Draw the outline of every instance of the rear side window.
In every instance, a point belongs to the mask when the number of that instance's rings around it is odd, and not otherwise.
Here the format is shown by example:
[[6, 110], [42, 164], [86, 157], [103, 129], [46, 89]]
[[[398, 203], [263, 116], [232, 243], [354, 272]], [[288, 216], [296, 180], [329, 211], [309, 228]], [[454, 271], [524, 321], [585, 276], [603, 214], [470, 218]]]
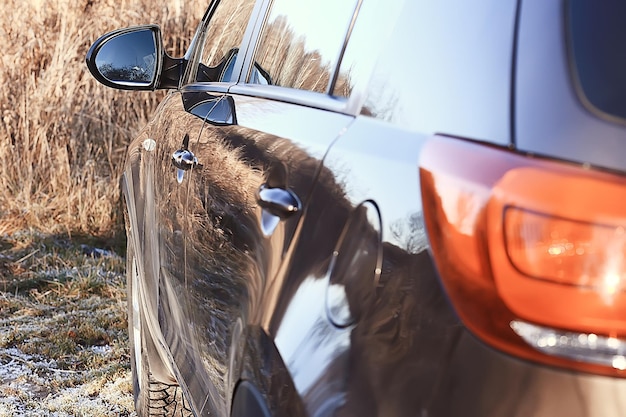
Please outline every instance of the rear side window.
[[[437, 132], [508, 144], [510, 136], [511, 70], [517, 0], [485, 0], [478, 2], [463, 0], [409, 0], [390, 4], [383, 0], [372, 0], [363, 2], [342, 61], [339, 79], [348, 80], [347, 84], [338, 82], [333, 93], [338, 96], [358, 94], [365, 97], [362, 114], [387, 121], [406, 129], [428, 133]], [[365, 73], [369, 77], [366, 88], [361, 88]], [[395, 16], [392, 24], [385, 23], [391, 13]]]
[[255, 65], [248, 78], [249, 83], [268, 84], [323, 93], [327, 92], [328, 86], [337, 64], [356, 5], [357, 0], [274, 0], [259, 40], [259, 44], [255, 53]]
[[606, 0], [600, 1], [578, 0], [569, 0], [569, 11], [570, 49], [572, 54], [574, 69], [584, 101], [603, 113], [622, 118], [626, 118], [626, 4], [623, 0]]

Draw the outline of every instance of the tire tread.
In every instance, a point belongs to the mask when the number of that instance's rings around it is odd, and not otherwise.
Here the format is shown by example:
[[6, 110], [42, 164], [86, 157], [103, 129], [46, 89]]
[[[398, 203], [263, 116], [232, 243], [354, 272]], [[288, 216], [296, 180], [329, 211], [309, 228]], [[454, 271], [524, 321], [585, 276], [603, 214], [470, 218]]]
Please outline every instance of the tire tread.
[[149, 383], [149, 402], [148, 406], [149, 410], [149, 416], [168, 417], [192, 417], [193, 415], [187, 404], [179, 385], [170, 385], [161, 383], [151, 380]]

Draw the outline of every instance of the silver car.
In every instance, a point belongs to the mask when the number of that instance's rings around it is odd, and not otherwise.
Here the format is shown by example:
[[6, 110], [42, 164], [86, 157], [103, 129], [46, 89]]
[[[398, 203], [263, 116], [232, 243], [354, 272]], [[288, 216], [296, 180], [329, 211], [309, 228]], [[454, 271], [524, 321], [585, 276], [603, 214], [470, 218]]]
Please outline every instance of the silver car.
[[170, 90], [151, 121], [129, 146], [122, 185], [127, 205], [129, 324], [136, 407], [140, 415], [251, 416], [482, 416], [626, 416], [626, 47], [625, 4], [613, 1], [551, 0], [391, 0], [214, 0], [210, 4], [185, 57], [173, 59], [164, 52], [160, 29], [153, 25], [121, 29], [97, 39], [87, 55], [87, 65], [96, 79], [109, 87], [132, 90]]

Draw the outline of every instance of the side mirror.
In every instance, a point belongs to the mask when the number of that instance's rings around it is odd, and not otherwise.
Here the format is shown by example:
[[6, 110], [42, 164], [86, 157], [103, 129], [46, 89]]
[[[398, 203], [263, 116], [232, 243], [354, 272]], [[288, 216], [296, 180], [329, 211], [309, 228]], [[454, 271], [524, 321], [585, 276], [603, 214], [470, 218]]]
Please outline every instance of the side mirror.
[[146, 25], [121, 29], [105, 34], [95, 41], [88, 51], [86, 58], [87, 67], [96, 80], [109, 87], [126, 90], [154, 90], [160, 88], [177, 88], [184, 65], [183, 59], [172, 59], [163, 51], [161, 30], [157, 25]]

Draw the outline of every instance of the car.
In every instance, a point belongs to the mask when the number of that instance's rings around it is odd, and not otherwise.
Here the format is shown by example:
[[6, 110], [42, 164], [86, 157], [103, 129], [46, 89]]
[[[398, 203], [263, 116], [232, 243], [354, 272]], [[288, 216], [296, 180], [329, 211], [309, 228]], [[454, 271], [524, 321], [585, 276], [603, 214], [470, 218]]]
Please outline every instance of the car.
[[213, 0], [183, 58], [173, 58], [164, 52], [161, 30], [156, 24], [125, 28], [104, 35], [92, 45], [85, 60], [92, 75], [105, 86], [128, 90], [169, 90], [151, 120], [129, 146], [121, 185], [126, 203], [130, 353], [136, 407], [139, 415], [252, 416], [624, 416], [626, 409], [626, 51], [625, 3], [572, 0], [393, 1], [371, 0]]

